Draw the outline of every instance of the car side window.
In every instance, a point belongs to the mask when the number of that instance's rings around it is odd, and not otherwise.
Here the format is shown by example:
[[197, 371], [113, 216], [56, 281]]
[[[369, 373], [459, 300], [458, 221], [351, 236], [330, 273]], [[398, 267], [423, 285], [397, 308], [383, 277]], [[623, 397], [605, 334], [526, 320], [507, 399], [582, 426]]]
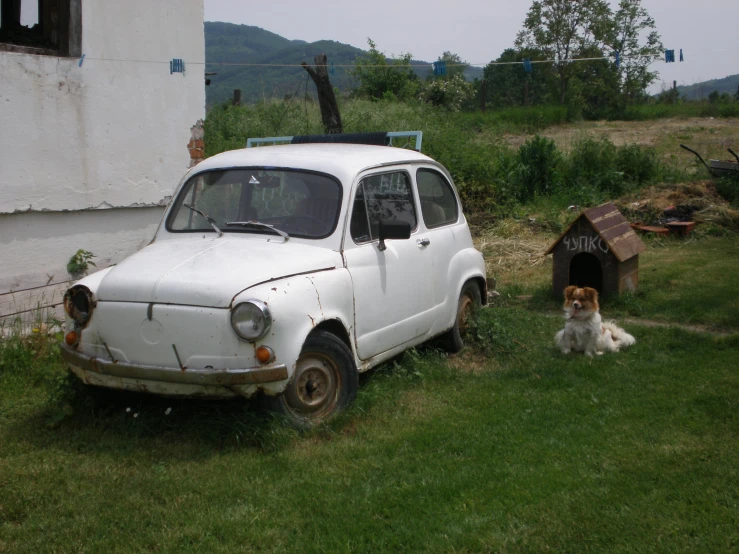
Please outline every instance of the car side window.
[[420, 168], [416, 175], [422, 214], [425, 225], [429, 229], [455, 223], [458, 218], [459, 209], [455, 195], [448, 181], [438, 172], [432, 169]]
[[378, 239], [379, 231], [379, 220], [384, 219], [409, 222], [413, 230], [416, 226], [417, 218], [412, 196], [409, 175], [405, 172], [392, 172], [365, 177], [359, 184], [355, 198], [350, 226], [350, 233], [356, 243], [360, 243]]

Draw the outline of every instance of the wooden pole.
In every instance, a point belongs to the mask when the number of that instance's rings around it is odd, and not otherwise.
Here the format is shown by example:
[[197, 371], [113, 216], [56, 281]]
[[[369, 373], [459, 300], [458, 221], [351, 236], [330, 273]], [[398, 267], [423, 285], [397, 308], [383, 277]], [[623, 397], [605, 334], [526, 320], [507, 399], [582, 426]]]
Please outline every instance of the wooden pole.
[[343, 127], [336, 98], [328, 76], [327, 65], [327, 56], [324, 54], [315, 55], [315, 69], [305, 62], [301, 62], [301, 66], [305, 69], [315, 84], [317, 89], [319, 103], [324, 129], [327, 134], [339, 134], [343, 133]]
[[241, 103], [241, 90], [239, 89], [234, 89], [233, 94], [233, 105], [238, 107]]

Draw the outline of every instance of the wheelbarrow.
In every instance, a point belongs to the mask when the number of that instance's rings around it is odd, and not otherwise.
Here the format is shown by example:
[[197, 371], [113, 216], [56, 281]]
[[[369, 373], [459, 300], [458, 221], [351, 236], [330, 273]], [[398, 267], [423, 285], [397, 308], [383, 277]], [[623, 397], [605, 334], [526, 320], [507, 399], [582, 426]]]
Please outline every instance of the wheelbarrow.
[[724, 161], [709, 159], [710, 165], [706, 163], [699, 153], [685, 145], [680, 144], [680, 147], [694, 154], [706, 168], [710, 174], [716, 177], [733, 176], [739, 178], [739, 155], [730, 148], [726, 150], [735, 157], [737, 161], [735, 162], [731, 160]]

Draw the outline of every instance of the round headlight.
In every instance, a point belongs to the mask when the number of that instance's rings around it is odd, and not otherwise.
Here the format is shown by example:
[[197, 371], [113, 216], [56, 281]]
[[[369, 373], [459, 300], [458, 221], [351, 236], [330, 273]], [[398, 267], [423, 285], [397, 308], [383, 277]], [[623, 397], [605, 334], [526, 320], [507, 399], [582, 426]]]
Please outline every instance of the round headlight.
[[85, 325], [90, 319], [92, 310], [95, 306], [95, 301], [92, 292], [86, 287], [82, 285], [75, 285], [66, 291], [63, 303], [66, 314], [79, 325]]
[[271, 314], [267, 305], [262, 301], [251, 299], [236, 306], [231, 313], [231, 323], [234, 330], [238, 336], [245, 340], [253, 342], [265, 336], [269, 330], [272, 322]]

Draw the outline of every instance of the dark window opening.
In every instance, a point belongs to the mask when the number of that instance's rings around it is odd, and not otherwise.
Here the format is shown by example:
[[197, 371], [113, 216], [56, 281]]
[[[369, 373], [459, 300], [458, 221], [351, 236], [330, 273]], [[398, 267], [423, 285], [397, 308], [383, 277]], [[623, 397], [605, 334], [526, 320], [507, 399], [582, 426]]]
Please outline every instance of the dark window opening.
[[404, 221], [409, 223], [414, 230], [417, 222], [415, 207], [413, 201], [409, 176], [404, 172], [393, 172], [374, 175], [362, 179], [355, 197], [350, 228], [351, 236], [357, 244], [379, 239], [379, 224], [380, 220]]
[[458, 208], [455, 195], [450, 185], [443, 176], [434, 170], [426, 169], [419, 169], [417, 173], [417, 181], [422, 215], [427, 228], [431, 229], [456, 222], [458, 218]]
[[0, 49], [28, 53], [64, 56], [81, 56], [81, 0], [0, 0]]
[[574, 256], [570, 263], [569, 285], [574, 285], [580, 287], [590, 287], [595, 289], [602, 293], [603, 274], [600, 260], [594, 255], [586, 252], [582, 252]]

